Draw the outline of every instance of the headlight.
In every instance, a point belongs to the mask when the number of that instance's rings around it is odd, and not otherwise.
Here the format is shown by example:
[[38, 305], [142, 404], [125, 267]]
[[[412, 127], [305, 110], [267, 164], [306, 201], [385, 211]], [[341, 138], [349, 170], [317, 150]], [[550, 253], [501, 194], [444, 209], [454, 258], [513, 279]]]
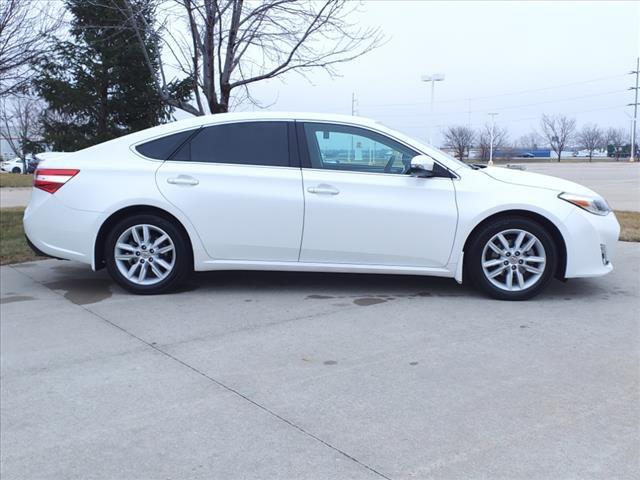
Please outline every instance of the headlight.
[[606, 201], [602, 197], [580, 195], [563, 192], [558, 197], [583, 209], [593, 214], [604, 216], [612, 211]]

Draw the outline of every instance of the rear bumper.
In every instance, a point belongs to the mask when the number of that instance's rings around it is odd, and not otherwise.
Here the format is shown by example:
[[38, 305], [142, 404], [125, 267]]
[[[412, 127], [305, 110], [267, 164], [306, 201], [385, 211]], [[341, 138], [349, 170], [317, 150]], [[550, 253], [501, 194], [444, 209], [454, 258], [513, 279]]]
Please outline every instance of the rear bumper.
[[40, 257], [51, 258], [61, 260], [65, 260], [65, 259], [57, 257], [55, 257], [44, 252], [37, 248], [25, 233], [25, 238], [28, 245], [35, 254]]
[[613, 262], [620, 231], [620, 226], [613, 212], [605, 216], [598, 216], [577, 208], [565, 219], [567, 250], [566, 278], [591, 277], [605, 275], [613, 270]]
[[100, 218], [100, 213], [74, 209], [65, 205], [50, 194], [33, 188], [31, 200], [24, 214], [23, 222], [25, 234], [30, 245], [36, 253], [60, 259], [73, 260], [91, 265], [93, 260], [93, 245], [92, 241], [95, 237], [95, 230]]

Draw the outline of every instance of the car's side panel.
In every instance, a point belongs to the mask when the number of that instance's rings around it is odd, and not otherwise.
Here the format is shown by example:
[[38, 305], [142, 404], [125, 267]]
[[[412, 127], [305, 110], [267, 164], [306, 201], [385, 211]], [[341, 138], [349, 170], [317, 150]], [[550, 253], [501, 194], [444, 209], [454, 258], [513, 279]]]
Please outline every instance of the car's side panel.
[[[297, 261], [301, 239], [304, 209], [301, 186], [302, 182], [300, 168], [274, 167], [166, 161], [157, 171], [157, 185], [165, 198], [191, 220], [203, 241], [209, 256], [216, 259], [274, 261]], [[171, 184], [171, 179], [180, 177], [196, 179], [197, 185]]]
[[[315, 136], [311, 135], [313, 145], [309, 145], [305, 122], [297, 122], [297, 131], [303, 168], [305, 204], [305, 219], [300, 261], [311, 263], [334, 263], [425, 268], [441, 268], [446, 266], [455, 236], [458, 215], [452, 179], [443, 177], [419, 178], [407, 174], [340, 170], [329, 167], [311, 168], [312, 150], [318, 156], [320, 152], [316, 137], [320, 133], [316, 126]], [[348, 141], [348, 134], [356, 135], [351, 141], [351, 149], [365, 149], [357, 145], [370, 139], [379, 146], [400, 152], [404, 148], [399, 141], [373, 129], [360, 127], [351, 131], [340, 123], [321, 122], [327, 125], [324, 139], [330, 139], [330, 130], [344, 136], [335, 146], [342, 148], [341, 142]], [[411, 148], [401, 154], [412, 155]]]
[[[447, 264], [456, 231], [457, 211], [452, 180], [448, 178], [417, 178], [412, 176], [310, 169], [303, 169], [305, 204], [305, 217], [303, 241], [300, 256], [301, 262], [316, 262], [425, 267], [443, 267]], [[323, 186], [334, 188], [338, 193], [333, 195], [311, 192]]]

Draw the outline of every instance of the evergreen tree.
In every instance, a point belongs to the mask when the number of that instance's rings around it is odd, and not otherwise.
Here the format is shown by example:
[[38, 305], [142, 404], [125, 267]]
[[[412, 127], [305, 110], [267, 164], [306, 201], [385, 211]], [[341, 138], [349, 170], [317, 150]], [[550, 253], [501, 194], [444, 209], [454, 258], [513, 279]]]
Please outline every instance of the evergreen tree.
[[[44, 141], [55, 150], [71, 151], [81, 149], [129, 133], [156, 125], [167, 119], [170, 111], [157, 92], [155, 85], [160, 60], [157, 55], [146, 62], [143, 55], [154, 55], [150, 37], [144, 37], [145, 28], [130, 28], [132, 22], [153, 23], [153, 0], [102, 0], [98, 2], [87, 2], [83, 0], [66, 0], [66, 5], [73, 17], [70, 32], [71, 40], [56, 40], [52, 55], [40, 63], [35, 84], [36, 90], [47, 103], [47, 108], [43, 117]], [[134, 19], [128, 16], [125, 2], [131, 3], [138, 14]], [[156, 71], [151, 71], [149, 62]]]

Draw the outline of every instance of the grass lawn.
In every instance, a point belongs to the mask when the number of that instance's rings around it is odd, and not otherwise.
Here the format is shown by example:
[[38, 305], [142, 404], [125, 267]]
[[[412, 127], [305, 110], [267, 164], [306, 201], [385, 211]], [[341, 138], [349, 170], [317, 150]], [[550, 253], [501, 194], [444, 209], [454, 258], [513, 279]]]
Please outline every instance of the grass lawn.
[[0, 176], [0, 188], [9, 187], [31, 187], [33, 184], [33, 174], [24, 174], [2, 173]]
[[[22, 220], [24, 208], [21, 207], [7, 208], [0, 209], [0, 265], [23, 262], [43, 258], [36, 256], [27, 244], [23, 232]], [[640, 242], [640, 212], [635, 212], [615, 211], [616, 215], [621, 225], [621, 230], [620, 239], [624, 241]]]
[[22, 219], [24, 210], [23, 206], [13, 208], [4, 208], [0, 209], [0, 265], [34, 260], [41, 257], [37, 257], [27, 244], [23, 232]]
[[620, 239], [624, 241], [640, 242], [640, 212], [619, 211], [615, 211], [618, 220], [621, 225], [621, 230]]

